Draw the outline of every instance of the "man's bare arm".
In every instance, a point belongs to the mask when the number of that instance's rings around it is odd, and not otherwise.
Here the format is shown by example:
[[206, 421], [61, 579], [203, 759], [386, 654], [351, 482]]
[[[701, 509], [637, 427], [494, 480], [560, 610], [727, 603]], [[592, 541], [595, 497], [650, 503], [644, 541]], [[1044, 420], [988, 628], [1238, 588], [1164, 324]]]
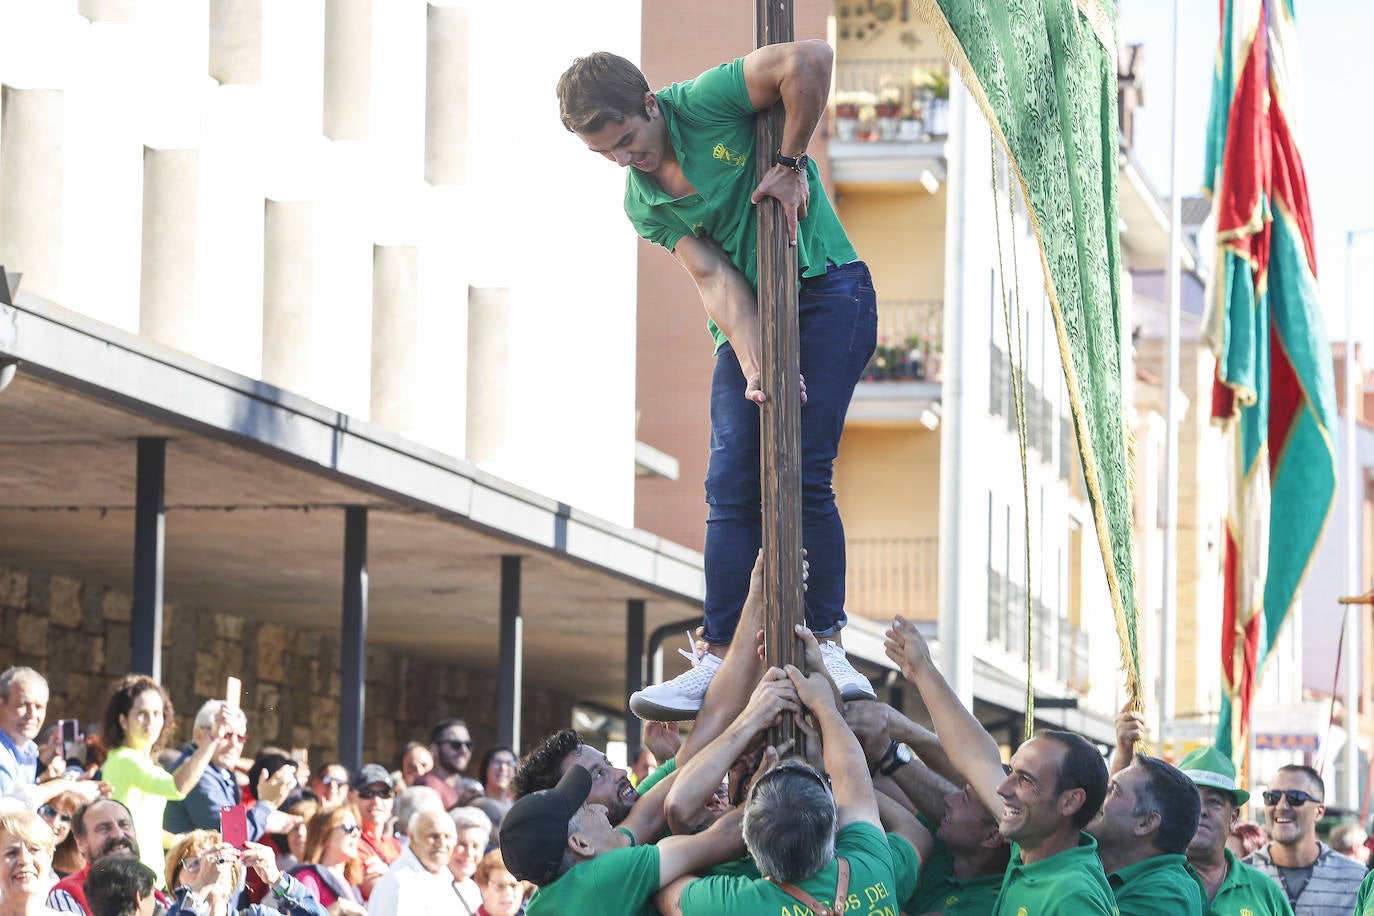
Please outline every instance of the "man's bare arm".
[[739, 363], [746, 381], [759, 374], [761, 345], [756, 294], [746, 278], [731, 262], [719, 245], [707, 238], [684, 235], [673, 248], [673, 255], [691, 275], [697, 287], [707, 314], [729, 341]]
[[996, 790], [1005, 777], [998, 745], [962, 703], [933, 663], [928, 646], [914, 624], [898, 616], [886, 634], [885, 653], [901, 668], [903, 675], [917, 687], [931, 714], [935, 729], [953, 764], [974, 791], [985, 808], [1000, 819], [1003, 812], [1003, 802]]

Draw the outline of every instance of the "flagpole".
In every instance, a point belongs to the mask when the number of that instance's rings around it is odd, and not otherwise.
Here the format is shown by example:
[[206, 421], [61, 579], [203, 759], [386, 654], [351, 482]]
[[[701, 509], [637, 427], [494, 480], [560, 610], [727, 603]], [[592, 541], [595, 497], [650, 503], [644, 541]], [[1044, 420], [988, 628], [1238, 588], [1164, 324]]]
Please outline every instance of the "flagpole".
[[1174, 658], [1176, 653], [1175, 638], [1177, 614], [1177, 563], [1179, 415], [1179, 368], [1181, 289], [1180, 265], [1182, 254], [1179, 166], [1181, 133], [1179, 127], [1182, 72], [1180, 51], [1181, 39], [1181, 0], [1174, 0], [1171, 125], [1168, 281], [1168, 326], [1165, 383], [1165, 517], [1162, 560], [1163, 588], [1161, 607], [1158, 692], [1159, 722], [1158, 740], [1162, 754], [1167, 750], [1175, 708]]
[[[1352, 289], [1352, 255], [1356, 237], [1374, 231], [1374, 227], [1347, 231], [1345, 251], [1345, 299], [1346, 351], [1344, 365], [1345, 404], [1344, 431], [1345, 446], [1343, 476], [1346, 499], [1345, 554], [1345, 593], [1351, 597], [1366, 591], [1360, 580], [1362, 477], [1358, 470], [1356, 417], [1362, 408], [1362, 394], [1357, 388], [1354, 300]], [[1361, 616], [1359, 605], [1349, 604], [1344, 607], [1346, 637], [1340, 662], [1343, 667], [1343, 700], [1346, 710], [1346, 739], [1341, 752], [1342, 777], [1340, 781], [1342, 801], [1353, 810], [1358, 800], [1359, 765], [1358, 760], [1358, 717], [1363, 640], [1360, 632]]]

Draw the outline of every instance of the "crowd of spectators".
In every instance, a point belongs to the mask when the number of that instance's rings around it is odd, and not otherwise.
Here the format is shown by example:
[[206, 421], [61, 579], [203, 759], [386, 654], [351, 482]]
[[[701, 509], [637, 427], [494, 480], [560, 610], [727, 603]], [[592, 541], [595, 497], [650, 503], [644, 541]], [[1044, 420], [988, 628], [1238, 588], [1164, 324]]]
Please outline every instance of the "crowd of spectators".
[[[738, 913], [1001, 914], [1251, 914], [1255, 916], [1363, 916], [1374, 887], [1366, 878], [1367, 835], [1354, 824], [1317, 839], [1326, 789], [1318, 772], [1299, 764], [1279, 768], [1262, 794], [1263, 826], [1239, 819], [1250, 798], [1228, 757], [1201, 747], [1174, 764], [1136, 751], [1145, 734], [1142, 715], [1123, 709], [1110, 765], [1097, 746], [1070, 731], [1046, 731], [1013, 749], [1009, 759], [948, 686], [915, 625], [898, 618], [887, 634], [887, 654], [919, 693], [934, 730], [877, 701], [844, 701], [809, 630], [796, 628], [806, 650], [804, 667], [769, 665], [756, 641], [735, 641], [725, 654], [690, 731], [648, 722], [645, 746], [622, 769], [570, 728], [546, 736], [521, 759], [506, 745], [486, 748], [471, 776], [473, 740], [463, 720], [442, 718], [424, 743], [407, 744], [390, 767], [370, 762], [354, 772], [335, 760], [311, 770], [303, 755], [268, 746], [246, 757], [249, 722], [243, 710], [217, 698], [197, 709], [186, 744], [171, 747], [176, 715], [165, 689], [141, 674], [115, 681], [101, 725], [75, 737], [60, 728], [44, 733], [49, 689], [39, 671], [14, 667], [0, 674], [0, 916], [73, 913], [87, 916], [289, 914], [296, 916], [547, 916], [584, 913], [721, 915]], [[757, 574], [740, 624], [757, 633], [763, 625]], [[766, 736], [785, 719], [796, 725], [798, 741], [770, 746]]]

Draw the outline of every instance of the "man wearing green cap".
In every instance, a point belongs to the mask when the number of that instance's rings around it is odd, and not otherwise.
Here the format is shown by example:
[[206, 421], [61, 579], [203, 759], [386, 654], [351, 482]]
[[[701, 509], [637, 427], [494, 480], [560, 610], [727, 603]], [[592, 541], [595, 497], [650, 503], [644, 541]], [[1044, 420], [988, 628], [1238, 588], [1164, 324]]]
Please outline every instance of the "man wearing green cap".
[[1229, 758], [1211, 746], [1193, 750], [1177, 766], [1197, 787], [1202, 802], [1198, 830], [1186, 852], [1189, 865], [1209, 901], [1205, 916], [1292, 916], [1292, 909], [1278, 884], [1259, 871], [1239, 861], [1225, 845], [1240, 808], [1249, 798], [1249, 793], [1236, 785], [1234, 766]]

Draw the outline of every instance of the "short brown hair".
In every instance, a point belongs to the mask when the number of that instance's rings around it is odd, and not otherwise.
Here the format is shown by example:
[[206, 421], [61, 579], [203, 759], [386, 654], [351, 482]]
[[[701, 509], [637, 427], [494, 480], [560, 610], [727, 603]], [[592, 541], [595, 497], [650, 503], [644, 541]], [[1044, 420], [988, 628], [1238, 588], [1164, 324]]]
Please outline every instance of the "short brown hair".
[[631, 116], [647, 116], [644, 100], [649, 90], [647, 79], [636, 65], [624, 58], [609, 52], [595, 52], [584, 57], [578, 57], [559, 79], [556, 92], [559, 100], [561, 121], [571, 133], [596, 133], [610, 120], [621, 122]]

